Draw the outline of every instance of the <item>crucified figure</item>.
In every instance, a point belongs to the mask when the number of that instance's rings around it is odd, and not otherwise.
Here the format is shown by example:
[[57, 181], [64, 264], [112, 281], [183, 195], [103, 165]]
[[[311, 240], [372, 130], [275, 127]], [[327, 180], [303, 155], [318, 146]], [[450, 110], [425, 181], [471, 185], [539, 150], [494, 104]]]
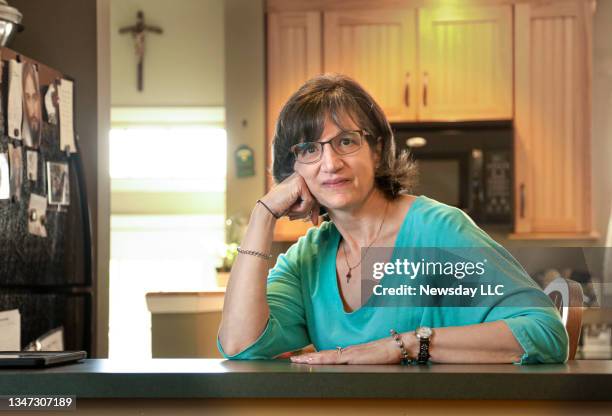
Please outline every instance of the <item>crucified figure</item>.
[[137, 84], [139, 92], [143, 90], [143, 64], [145, 45], [145, 32], [150, 32], [160, 34], [164, 31], [159, 27], [146, 25], [144, 22], [144, 13], [141, 11], [137, 11], [137, 23], [132, 26], [124, 27], [119, 29], [119, 34], [131, 33], [135, 41], [135, 50], [138, 62], [137, 65]]

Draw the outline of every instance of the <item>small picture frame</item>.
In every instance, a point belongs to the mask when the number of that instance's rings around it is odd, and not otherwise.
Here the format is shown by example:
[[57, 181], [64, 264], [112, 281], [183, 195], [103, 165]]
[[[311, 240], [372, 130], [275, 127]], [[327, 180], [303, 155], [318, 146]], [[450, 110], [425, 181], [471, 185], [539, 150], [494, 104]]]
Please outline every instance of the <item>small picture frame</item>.
[[10, 171], [10, 184], [12, 201], [17, 202], [21, 200], [21, 195], [23, 179], [23, 155], [21, 146], [16, 146], [12, 143], [8, 143], [8, 148]]
[[28, 180], [35, 182], [38, 180], [38, 151], [26, 150], [26, 157], [27, 165], [26, 169], [27, 175]]
[[236, 177], [241, 178], [251, 177], [255, 175], [254, 158], [254, 154], [253, 149], [246, 145], [241, 145], [235, 150], [234, 154], [236, 169]]
[[28, 232], [31, 234], [42, 237], [47, 237], [47, 233], [45, 225], [46, 219], [47, 199], [43, 196], [32, 193], [30, 196], [28, 211]]
[[67, 163], [59, 162], [47, 162], [47, 176], [48, 198], [49, 205], [55, 205], [66, 206], [70, 204], [69, 181], [69, 167]]

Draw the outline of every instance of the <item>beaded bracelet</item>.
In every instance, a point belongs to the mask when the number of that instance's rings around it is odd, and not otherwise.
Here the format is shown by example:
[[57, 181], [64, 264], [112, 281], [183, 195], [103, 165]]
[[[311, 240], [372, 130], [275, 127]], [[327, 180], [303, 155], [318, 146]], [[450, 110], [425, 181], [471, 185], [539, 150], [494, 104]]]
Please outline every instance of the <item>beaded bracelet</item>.
[[401, 359], [400, 363], [403, 365], [407, 365], [411, 363], [413, 361], [409, 359], [408, 352], [407, 352], [404, 346], [403, 342], [399, 333], [393, 329], [391, 329], [390, 332], [392, 337], [395, 341], [399, 348], [401, 353]]
[[252, 250], [242, 249], [241, 247], [237, 247], [237, 249], [238, 253], [250, 255], [262, 258], [268, 260], [272, 258], [272, 254], [268, 254], [257, 251]]

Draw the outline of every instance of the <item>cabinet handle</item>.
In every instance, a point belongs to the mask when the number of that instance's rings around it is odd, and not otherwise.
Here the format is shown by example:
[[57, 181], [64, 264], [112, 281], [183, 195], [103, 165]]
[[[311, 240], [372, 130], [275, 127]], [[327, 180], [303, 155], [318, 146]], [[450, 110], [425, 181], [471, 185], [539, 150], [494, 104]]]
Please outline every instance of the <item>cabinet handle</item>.
[[423, 77], [423, 106], [427, 106], [428, 96], [428, 73], [426, 72], [424, 72]]
[[525, 216], [525, 187], [524, 183], [520, 183], [520, 193], [519, 198], [520, 198], [519, 202], [520, 208], [520, 218], [524, 218]]
[[406, 82], [404, 96], [404, 100], [406, 107], [409, 107], [410, 105], [410, 89], [409, 80], [410, 74], [408, 71], [406, 74]]

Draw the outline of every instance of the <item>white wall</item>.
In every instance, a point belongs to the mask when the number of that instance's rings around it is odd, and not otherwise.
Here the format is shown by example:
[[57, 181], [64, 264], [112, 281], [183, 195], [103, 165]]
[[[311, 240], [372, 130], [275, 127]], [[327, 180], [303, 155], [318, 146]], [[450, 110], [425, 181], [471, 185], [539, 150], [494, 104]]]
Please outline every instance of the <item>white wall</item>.
[[[111, 0], [111, 106], [224, 106], [224, 0]], [[160, 35], [154, 33], [146, 34], [144, 66], [144, 89], [141, 93], [137, 89], [137, 62], [132, 35], [118, 33], [120, 27], [135, 25], [137, 10], [143, 10], [146, 24], [162, 27], [164, 33]]]
[[[255, 202], [265, 193], [265, 156], [266, 152], [265, 127], [265, 65], [264, 0], [225, 0], [225, 34], [226, 48], [225, 52], [226, 70], [225, 102], [226, 106], [226, 125], [228, 144], [228, 164], [226, 202], [226, 212], [228, 217], [236, 215], [248, 217]], [[254, 150], [255, 168], [255, 175], [247, 178], [237, 178], [233, 153], [242, 143], [249, 146]]]

